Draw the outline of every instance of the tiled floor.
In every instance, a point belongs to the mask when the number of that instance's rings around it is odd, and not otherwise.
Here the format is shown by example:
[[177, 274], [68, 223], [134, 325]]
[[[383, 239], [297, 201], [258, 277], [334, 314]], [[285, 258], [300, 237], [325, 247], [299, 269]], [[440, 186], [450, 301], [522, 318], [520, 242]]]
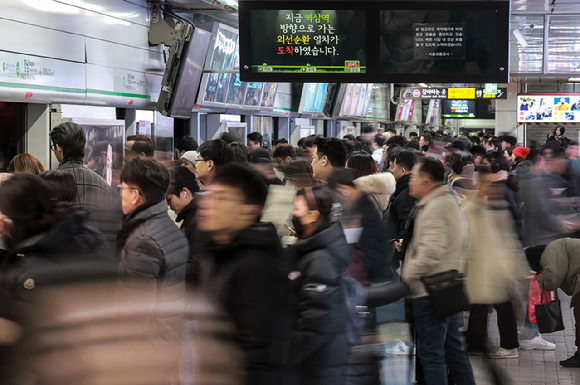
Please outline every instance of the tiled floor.
[[[486, 363], [490, 363], [509, 379], [509, 383], [514, 384], [549, 385], [556, 384], [561, 385], [580, 384], [580, 368], [564, 368], [559, 365], [559, 361], [566, 359], [576, 351], [575, 340], [575, 334], [573, 313], [569, 307], [570, 298], [560, 291], [560, 296], [565, 325], [565, 331], [541, 335], [546, 340], [556, 344], [556, 351], [533, 351], [519, 350], [519, 359], [485, 360], [481, 357], [470, 357], [476, 379], [477, 385], [491, 385], [495, 383], [490, 380], [490, 371]], [[392, 385], [406, 385], [412, 383], [412, 374], [410, 368], [413, 363], [407, 356], [392, 356], [383, 360], [383, 369], [382, 374], [383, 384]], [[499, 346], [499, 335], [495, 315], [490, 320], [489, 338]]]

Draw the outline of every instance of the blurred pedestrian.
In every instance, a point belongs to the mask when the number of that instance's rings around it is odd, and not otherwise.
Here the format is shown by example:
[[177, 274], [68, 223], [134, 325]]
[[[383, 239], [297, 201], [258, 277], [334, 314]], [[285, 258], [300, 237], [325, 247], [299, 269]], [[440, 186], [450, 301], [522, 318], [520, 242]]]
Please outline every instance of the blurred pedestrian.
[[299, 274], [293, 283], [298, 300], [297, 318], [294, 322], [291, 338], [290, 362], [294, 368], [294, 374], [297, 378], [288, 379], [285, 383], [307, 385], [332, 385], [344, 383], [350, 351], [346, 330], [348, 313], [345, 296], [342, 286], [342, 277], [350, 262], [350, 252], [341, 226], [338, 222], [340, 215], [339, 205], [335, 203], [331, 191], [325, 186], [317, 186], [299, 191], [294, 204], [294, 224], [299, 240], [288, 250]]
[[288, 356], [287, 346], [290, 323], [288, 268], [282, 254], [282, 249], [274, 226], [269, 223], [261, 223], [259, 219], [268, 194], [268, 189], [262, 177], [255, 171], [243, 165], [232, 163], [218, 170], [212, 182], [202, 194], [198, 206], [199, 249], [202, 272], [201, 289], [209, 298], [225, 310], [238, 329], [236, 339], [245, 354], [246, 385], [269, 385], [282, 383]]
[[77, 186], [71, 174], [57, 170], [49, 170], [40, 174], [40, 176], [47, 184], [50, 189], [53, 196], [56, 200], [58, 206], [67, 209], [74, 209], [74, 207], [71, 203], [77, 197]]
[[31, 296], [43, 286], [37, 287], [36, 279], [43, 267], [52, 267], [69, 263], [99, 259], [106, 259], [108, 252], [101, 234], [88, 223], [88, 213], [81, 211], [68, 211], [57, 207], [57, 201], [47, 184], [38, 176], [26, 173], [18, 173], [3, 183], [0, 187], [0, 232], [5, 238], [8, 248], [8, 252], [2, 268], [2, 299], [7, 301], [19, 312], [31, 304]]

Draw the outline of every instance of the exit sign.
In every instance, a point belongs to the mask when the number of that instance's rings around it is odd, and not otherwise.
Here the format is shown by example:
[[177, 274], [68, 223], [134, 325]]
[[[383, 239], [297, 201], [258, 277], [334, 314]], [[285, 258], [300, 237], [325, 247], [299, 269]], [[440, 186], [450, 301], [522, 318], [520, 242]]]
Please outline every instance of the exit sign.
[[487, 83], [484, 85], [485, 93], [486, 94], [493, 94], [493, 95], [497, 94], [498, 89], [497, 84], [498, 83]]

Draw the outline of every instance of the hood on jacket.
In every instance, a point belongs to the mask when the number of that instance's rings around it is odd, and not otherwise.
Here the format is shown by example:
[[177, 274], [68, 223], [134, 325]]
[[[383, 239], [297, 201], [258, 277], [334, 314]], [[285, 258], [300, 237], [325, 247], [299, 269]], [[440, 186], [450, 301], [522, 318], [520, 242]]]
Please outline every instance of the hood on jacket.
[[291, 250], [300, 257], [306, 254], [320, 250], [325, 250], [336, 260], [338, 268], [344, 271], [350, 264], [350, 248], [346, 241], [341, 223], [335, 223], [326, 229], [309, 237], [299, 239], [294, 245], [290, 246]]
[[217, 263], [222, 262], [234, 257], [240, 252], [248, 249], [257, 250], [261, 250], [269, 255], [278, 256], [282, 254], [282, 250], [274, 224], [267, 222], [258, 222], [241, 231], [235, 239], [228, 244], [223, 245], [214, 243], [209, 233], [203, 232], [199, 232], [199, 241], [214, 257]]
[[390, 197], [396, 190], [396, 182], [394, 176], [390, 173], [378, 173], [358, 178], [354, 181], [355, 187], [359, 190], [371, 195], [376, 205], [380, 211], [384, 211], [388, 204]]

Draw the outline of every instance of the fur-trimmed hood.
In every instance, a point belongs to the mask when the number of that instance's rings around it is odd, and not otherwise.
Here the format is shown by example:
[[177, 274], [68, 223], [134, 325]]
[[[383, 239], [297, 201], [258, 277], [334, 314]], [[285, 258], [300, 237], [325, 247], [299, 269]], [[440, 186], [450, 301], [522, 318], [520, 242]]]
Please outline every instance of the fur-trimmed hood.
[[394, 176], [390, 173], [379, 173], [371, 175], [358, 178], [354, 182], [357, 189], [368, 194], [380, 211], [386, 210], [390, 197], [395, 192], [396, 186], [396, 182]]

